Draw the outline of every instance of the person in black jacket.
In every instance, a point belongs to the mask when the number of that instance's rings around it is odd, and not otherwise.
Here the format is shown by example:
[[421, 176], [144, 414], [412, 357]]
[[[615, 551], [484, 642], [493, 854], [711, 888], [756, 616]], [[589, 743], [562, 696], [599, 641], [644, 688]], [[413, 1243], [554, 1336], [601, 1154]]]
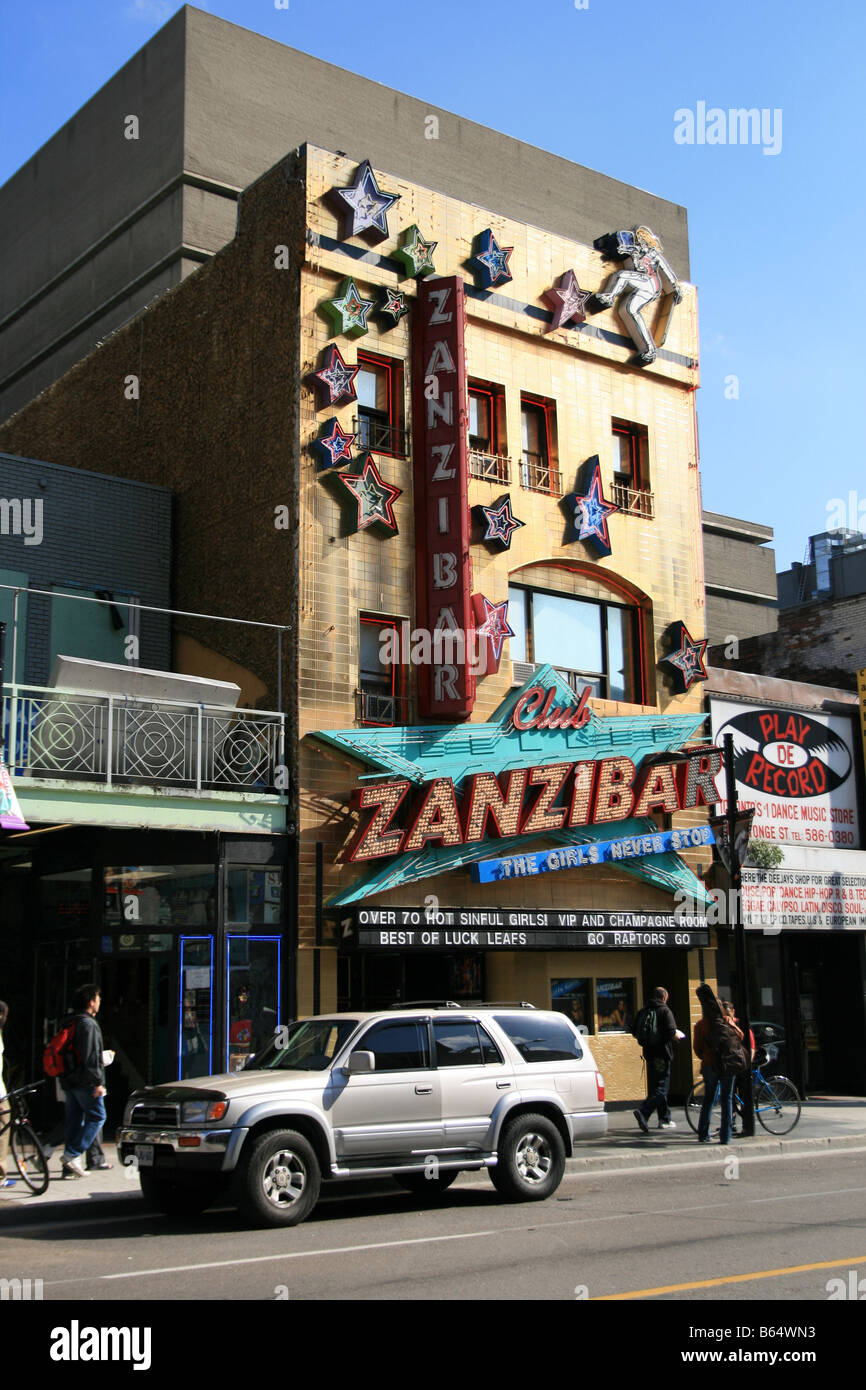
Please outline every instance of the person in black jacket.
[[75, 993], [75, 1031], [73, 1044], [77, 1064], [60, 1078], [66, 1101], [65, 1147], [62, 1159], [63, 1177], [83, 1177], [86, 1173], [80, 1162], [80, 1155], [88, 1150], [104, 1124], [106, 1115], [103, 1097], [106, 1093], [102, 1034], [96, 1019], [101, 1002], [100, 987], [92, 983], [80, 987]]
[[649, 1133], [649, 1118], [657, 1111], [659, 1119], [659, 1128], [669, 1129], [677, 1126], [672, 1118], [668, 1099], [674, 1041], [683, 1039], [684, 1035], [677, 1027], [674, 1016], [668, 1005], [668, 991], [662, 987], [657, 987], [650, 996], [649, 1007], [654, 1008], [657, 1016], [658, 1042], [651, 1046], [644, 1046], [643, 1051], [647, 1069], [647, 1099], [632, 1113], [643, 1133]]

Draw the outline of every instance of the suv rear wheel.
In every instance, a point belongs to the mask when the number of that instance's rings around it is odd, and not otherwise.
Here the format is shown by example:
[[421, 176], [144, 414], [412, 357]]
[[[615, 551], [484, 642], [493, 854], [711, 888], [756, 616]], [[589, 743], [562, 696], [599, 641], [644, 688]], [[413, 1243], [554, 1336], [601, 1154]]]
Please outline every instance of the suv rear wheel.
[[544, 1200], [558, 1188], [565, 1170], [565, 1149], [562, 1138], [554, 1123], [542, 1115], [525, 1113], [506, 1123], [500, 1139], [497, 1164], [490, 1170], [492, 1182], [500, 1194], [511, 1201]]
[[300, 1223], [310, 1214], [319, 1196], [321, 1176], [318, 1160], [310, 1143], [303, 1135], [291, 1130], [269, 1131], [256, 1140], [242, 1159], [236, 1174], [235, 1196], [242, 1213], [259, 1225], [290, 1226]]

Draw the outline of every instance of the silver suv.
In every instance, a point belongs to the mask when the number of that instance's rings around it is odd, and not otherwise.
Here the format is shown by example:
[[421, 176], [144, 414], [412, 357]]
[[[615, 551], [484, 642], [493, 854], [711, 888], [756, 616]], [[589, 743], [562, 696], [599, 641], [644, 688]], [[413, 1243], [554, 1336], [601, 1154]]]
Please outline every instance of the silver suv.
[[283, 1028], [241, 1072], [152, 1087], [131, 1096], [117, 1138], [122, 1162], [138, 1166], [143, 1195], [167, 1214], [202, 1212], [226, 1189], [248, 1219], [259, 1225], [291, 1226], [307, 1218], [319, 1197], [321, 1181], [389, 1175], [417, 1196], [433, 1198], [447, 1189], [461, 1170], [488, 1168], [495, 1187], [509, 1201], [547, 1199], [559, 1186], [574, 1139], [605, 1134], [604, 1087], [584, 1037], [562, 1013], [541, 1011], [522, 1004], [471, 1006], [422, 1003], [376, 1013], [331, 1014], [307, 1019]]

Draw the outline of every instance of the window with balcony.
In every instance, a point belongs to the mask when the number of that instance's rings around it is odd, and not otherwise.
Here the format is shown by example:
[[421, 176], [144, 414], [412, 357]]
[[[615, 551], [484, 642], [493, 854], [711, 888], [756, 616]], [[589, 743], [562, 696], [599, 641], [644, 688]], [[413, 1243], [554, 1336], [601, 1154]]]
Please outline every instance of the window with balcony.
[[614, 418], [612, 427], [613, 502], [626, 514], [652, 519], [654, 512], [654, 499], [650, 488], [648, 434], [646, 427]]
[[509, 622], [516, 635], [510, 639], [510, 653], [513, 662], [553, 665], [577, 693], [589, 685], [593, 697], [636, 703], [642, 703], [642, 689], [637, 609], [617, 603], [575, 597], [513, 585], [509, 589]]
[[502, 388], [485, 383], [469, 382], [469, 431], [470, 477], [501, 484], [510, 484], [510, 463], [505, 444], [505, 402]]
[[397, 360], [359, 351], [357, 358], [359, 369], [355, 382], [358, 412], [354, 422], [358, 448], [404, 459], [407, 455], [403, 407], [403, 363]]
[[523, 394], [521, 398], [522, 463], [521, 468], [521, 483], [525, 489], [559, 496], [563, 493], [558, 463], [555, 402]]
[[390, 726], [402, 723], [405, 703], [403, 695], [403, 664], [384, 659], [399, 650], [400, 619], [371, 614], [360, 614], [359, 682], [359, 720], [363, 725]]

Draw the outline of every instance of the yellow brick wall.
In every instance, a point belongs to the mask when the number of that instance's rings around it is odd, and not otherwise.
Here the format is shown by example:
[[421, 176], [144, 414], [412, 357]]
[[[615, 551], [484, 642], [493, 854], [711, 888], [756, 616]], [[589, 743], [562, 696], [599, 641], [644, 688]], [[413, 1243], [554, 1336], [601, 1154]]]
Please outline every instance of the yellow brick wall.
[[[656, 663], [662, 654], [661, 635], [672, 620], [683, 619], [694, 638], [704, 635], [703, 571], [694, 413], [697, 370], [658, 359], [649, 369], [633, 365], [633, 350], [564, 329], [552, 333], [518, 306], [547, 307], [541, 295], [572, 267], [583, 290], [599, 289], [613, 268], [595, 250], [376, 171], [380, 187], [401, 197], [389, 215], [391, 235], [369, 258], [355, 260], [310, 243], [301, 279], [301, 360], [304, 374], [317, 370], [323, 349], [333, 340], [352, 366], [360, 349], [405, 361], [405, 419], [411, 435], [411, 314], [386, 333], [371, 314], [369, 334], [356, 339], [335, 335], [319, 307], [349, 275], [367, 299], [385, 285], [402, 289], [411, 303], [416, 283], [374, 263], [398, 247], [400, 230], [416, 222], [423, 236], [437, 241], [434, 260], [440, 275], [464, 274], [476, 234], [491, 226], [500, 246], [512, 246], [511, 281], [494, 292], [518, 307], [467, 297], [466, 355], [468, 376], [497, 384], [506, 394], [506, 438], [502, 449], [512, 458], [511, 485], [470, 481], [469, 505], [488, 504], [507, 490], [524, 528], [514, 533], [511, 550], [493, 556], [482, 546], [472, 546], [473, 592], [504, 600], [510, 579], [582, 595], [622, 599], [623, 584], [645, 611], [649, 708], [678, 713], [700, 709], [700, 687], [676, 697]], [[300, 601], [298, 638], [301, 1000], [311, 1000], [315, 841], [324, 841], [325, 898], [354, 879], [355, 871], [334, 862], [355, 824], [346, 811], [349, 795], [364, 770], [305, 736], [314, 731], [355, 726], [360, 611], [414, 620], [414, 498], [412, 462], [375, 455], [384, 480], [404, 490], [395, 505], [400, 535], [341, 534], [345, 513], [333, 488], [326, 485], [309, 445], [331, 414], [350, 432], [357, 404], [319, 410], [311, 389], [301, 397]], [[606, 495], [612, 491], [611, 418], [622, 418], [647, 427], [655, 519], [611, 517], [612, 556], [601, 560], [584, 544], [565, 544], [566, 520], [558, 498], [525, 490], [520, 486], [521, 391], [555, 401], [562, 492], [575, 492], [577, 471], [588, 457], [598, 453]], [[416, 903], [432, 892], [446, 905], [574, 906], [614, 910], [671, 910], [670, 897], [613, 871], [581, 871], [579, 886], [571, 875], [485, 889], [458, 873], [378, 897], [389, 903]], [[590, 972], [587, 953], [487, 953], [488, 988], [549, 1004], [550, 973], [642, 974], [639, 953], [606, 953]], [[352, 183], [356, 165], [338, 155], [308, 150], [308, 220], [311, 233], [340, 240], [339, 222], [324, 196], [330, 188]], [[633, 1041], [611, 1037], [597, 1040], [611, 1091], [640, 1092], [640, 1061]], [[666, 349], [697, 359], [696, 295], [684, 285], [684, 303], [675, 309]], [[499, 673], [480, 680], [473, 721], [487, 720], [509, 690], [511, 674], [507, 645]], [[333, 930], [326, 926], [322, 1006], [334, 1005]], [[625, 330], [612, 310], [592, 317], [590, 323], [623, 335]], [[600, 703], [601, 715], [618, 712]]]

